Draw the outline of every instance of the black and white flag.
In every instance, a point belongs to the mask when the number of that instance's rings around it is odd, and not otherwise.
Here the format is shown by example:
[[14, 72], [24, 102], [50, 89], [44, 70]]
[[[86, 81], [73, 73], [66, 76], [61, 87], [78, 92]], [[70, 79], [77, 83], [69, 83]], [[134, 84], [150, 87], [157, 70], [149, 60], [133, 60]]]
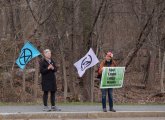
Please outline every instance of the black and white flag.
[[86, 55], [78, 61], [75, 63], [74, 64], [74, 65], [77, 69], [79, 76], [80, 77], [82, 77], [86, 70], [91, 67], [97, 64], [99, 61], [96, 55], [92, 49], [91, 47], [90, 49]]

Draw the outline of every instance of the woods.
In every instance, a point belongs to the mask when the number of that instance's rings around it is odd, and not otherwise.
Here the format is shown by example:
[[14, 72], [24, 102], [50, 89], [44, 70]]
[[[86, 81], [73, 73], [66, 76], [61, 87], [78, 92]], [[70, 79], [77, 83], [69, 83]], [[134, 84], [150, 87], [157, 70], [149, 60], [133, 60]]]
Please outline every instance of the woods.
[[126, 71], [123, 88], [114, 90], [114, 95], [116, 103], [152, 103], [156, 102], [161, 103], [165, 103], [164, 99], [165, 97], [164, 67], [165, 63], [165, 0], [0, 0], [0, 57], [0, 101], [5, 102], [25, 102], [36, 101], [40, 99], [42, 95], [41, 90], [41, 76], [39, 73], [39, 62], [41, 57], [36, 58], [29, 63], [24, 71], [21, 71], [15, 63], [15, 61], [19, 54], [20, 50], [25, 42], [29, 41], [35, 45], [41, 52], [45, 49], [48, 48], [52, 50], [52, 56], [58, 66], [57, 79], [57, 85], [58, 89], [57, 96], [57, 101], [79, 101], [83, 102], [88, 101], [100, 101], [100, 97], [99, 80], [96, 78], [97, 74], [96, 72], [98, 65], [88, 70], [82, 78], [78, 77], [77, 71], [73, 65], [74, 63], [86, 54], [89, 48], [93, 48], [100, 61], [104, 59], [105, 54], [109, 51], [114, 52], [114, 58], [117, 62], [119, 66], [126, 66]]

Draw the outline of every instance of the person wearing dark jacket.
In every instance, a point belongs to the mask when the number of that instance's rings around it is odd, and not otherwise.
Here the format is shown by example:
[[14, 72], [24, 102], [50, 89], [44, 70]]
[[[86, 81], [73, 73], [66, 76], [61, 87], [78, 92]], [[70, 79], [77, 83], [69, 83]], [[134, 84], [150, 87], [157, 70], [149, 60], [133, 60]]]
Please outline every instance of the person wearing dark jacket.
[[[106, 105], [106, 95], [108, 91], [109, 108], [109, 111], [116, 112], [116, 111], [113, 107], [113, 88], [108, 88], [104, 89], [101, 89], [102, 95], [102, 104], [103, 112], [107, 112]], [[103, 67], [115, 67], [116, 65], [116, 63], [113, 59], [113, 54], [110, 52], [109, 51], [106, 55], [105, 60], [102, 61], [99, 68], [98, 73], [100, 77], [100, 80], [101, 78]]]
[[[42, 77], [41, 86], [42, 84], [43, 97], [43, 101], [44, 107], [43, 111], [51, 111], [49, 110], [56, 111], [60, 111], [60, 109], [55, 106], [55, 92], [57, 91], [56, 78], [55, 73], [57, 70], [57, 66], [56, 68], [55, 63], [51, 58], [51, 51], [48, 49], [47, 49], [43, 51], [44, 57], [44, 58], [40, 63], [40, 72]], [[51, 109], [49, 108], [47, 103], [48, 97], [48, 93], [50, 93]]]

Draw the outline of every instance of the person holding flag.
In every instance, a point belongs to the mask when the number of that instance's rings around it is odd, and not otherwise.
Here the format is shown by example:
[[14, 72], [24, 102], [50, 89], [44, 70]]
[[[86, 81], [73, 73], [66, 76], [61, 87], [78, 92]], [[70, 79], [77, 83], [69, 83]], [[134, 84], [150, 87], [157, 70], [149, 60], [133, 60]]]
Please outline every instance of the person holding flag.
[[[45, 49], [43, 52], [44, 56], [44, 58], [40, 63], [40, 72], [42, 76], [42, 82], [41, 82], [43, 93], [44, 91], [43, 96], [43, 101], [44, 107], [43, 111], [61, 111], [61, 109], [60, 109], [56, 106], [55, 105], [55, 93], [57, 90], [56, 80], [55, 73], [57, 70], [57, 66], [56, 68], [55, 63], [51, 58], [51, 51], [49, 49]], [[49, 91], [51, 95], [50, 97], [51, 105], [51, 110], [48, 106], [47, 104], [48, 96], [48, 95]]]
[[[113, 107], [113, 88], [107, 88], [105, 89], [101, 89], [102, 95], [102, 104], [103, 112], [107, 112], [106, 105], [106, 93], [108, 92], [109, 107], [109, 111], [116, 112], [116, 111]], [[100, 76], [99, 80], [100, 79], [101, 81], [102, 70], [103, 72], [103, 67], [116, 67], [117, 65], [115, 61], [113, 60], [113, 56], [112, 52], [108, 52], [106, 55], [105, 59], [101, 62], [98, 70], [98, 76]]]

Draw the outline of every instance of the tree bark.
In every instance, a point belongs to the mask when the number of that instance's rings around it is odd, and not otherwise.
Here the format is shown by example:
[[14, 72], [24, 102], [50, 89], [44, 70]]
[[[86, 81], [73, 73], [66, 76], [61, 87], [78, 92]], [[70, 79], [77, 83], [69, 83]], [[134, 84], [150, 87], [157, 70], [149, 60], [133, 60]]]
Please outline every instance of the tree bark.
[[8, 15], [9, 13], [9, 22], [10, 28], [11, 40], [14, 40], [15, 34], [16, 29], [15, 31], [14, 18], [12, 5], [12, 1], [11, 0], [7, 0], [7, 4], [9, 5], [8, 11], [9, 11]]
[[62, 69], [63, 73], [64, 85], [64, 100], [66, 103], [66, 99], [68, 95], [67, 96], [68, 85], [67, 81], [66, 68], [66, 63], [64, 51], [64, 43], [60, 36], [59, 35], [60, 44], [60, 48], [62, 63]]
[[162, 64], [161, 73], [160, 86], [160, 91], [161, 93], [165, 93], [164, 84], [164, 77], [165, 63], [165, 52], [164, 52]]
[[35, 58], [35, 62], [34, 60], [35, 64], [35, 70], [34, 83], [34, 91], [33, 89], [34, 93], [34, 100], [37, 101], [37, 96], [38, 86], [38, 82], [39, 78], [38, 80], [39, 76], [39, 67], [38, 58]]

